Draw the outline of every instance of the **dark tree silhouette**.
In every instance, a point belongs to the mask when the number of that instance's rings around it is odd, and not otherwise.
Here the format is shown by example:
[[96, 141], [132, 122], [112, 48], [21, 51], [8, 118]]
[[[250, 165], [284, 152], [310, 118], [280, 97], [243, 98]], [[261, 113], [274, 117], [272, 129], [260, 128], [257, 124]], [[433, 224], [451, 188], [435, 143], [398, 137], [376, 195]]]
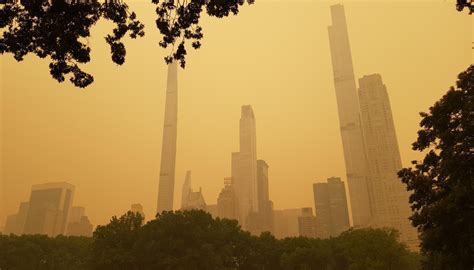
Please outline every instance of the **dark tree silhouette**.
[[469, 10], [469, 14], [472, 14], [474, 11], [474, 5], [472, 1], [473, 0], [457, 0], [457, 2], [456, 6], [458, 11], [463, 11], [465, 7], [466, 8]]
[[421, 231], [422, 250], [430, 259], [432, 265], [436, 265], [442, 269], [473, 269], [474, 265], [474, 142], [474, 67], [472, 64], [467, 70], [459, 75], [456, 88], [452, 87], [427, 113], [422, 113], [421, 129], [418, 133], [418, 139], [413, 145], [414, 150], [428, 152], [422, 162], [413, 161], [414, 168], [404, 168], [398, 173], [401, 179], [413, 193], [410, 197], [410, 201], [413, 212], [411, 219], [413, 224]]
[[[126, 49], [122, 40], [127, 34], [132, 38], [144, 36], [144, 26], [137, 18], [136, 14], [130, 11], [127, 5], [120, 0], [108, 0], [104, 3], [100, 3], [94, 0], [0, 0], [0, 54], [11, 53], [17, 61], [22, 61], [25, 55], [32, 53], [41, 58], [49, 57], [51, 61], [49, 66], [52, 77], [62, 83], [65, 79], [65, 75], [72, 74], [70, 81], [79, 87], [85, 87], [93, 82], [93, 76], [81, 69], [80, 65], [90, 61], [90, 48], [87, 39], [90, 35], [90, 28], [102, 19], [111, 20], [115, 25], [113, 32], [105, 37], [106, 42], [110, 45], [112, 58], [116, 64], [121, 65], [125, 62]], [[186, 52], [186, 40], [191, 40], [193, 48], [198, 49], [201, 45], [200, 41], [203, 36], [202, 28], [198, 24], [204, 8], [208, 15], [220, 18], [233, 14], [237, 14], [240, 6], [244, 4], [245, 0], [151, 0], [157, 7], [156, 12], [158, 16], [156, 24], [163, 37], [159, 44], [162, 48], [172, 47], [171, 54], [165, 58], [168, 63], [176, 59], [184, 69]], [[249, 4], [255, 0], [247, 0]]]
[[407, 250], [405, 246], [397, 241], [398, 233], [387, 229], [372, 229], [350, 230], [335, 238], [327, 239], [314, 239], [302, 237], [278, 240], [267, 232], [257, 237], [240, 229], [236, 220], [214, 219], [206, 211], [188, 211], [164, 212], [144, 225], [141, 215], [129, 212], [119, 218], [113, 217], [109, 224], [97, 228], [92, 238], [59, 236], [54, 238], [43, 236], [0, 236], [0, 269], [55, 269], [60, 270], [111, 269], [144, 270], [151, 269], [198, 270], [269, 270], [324, 269], [351, 270], [385, 270], [389, 269], [418, 270], [420, 259], [418, 255]]
[[72, 74], [70, 81], [79, 87], [85, 87], [93, 82], [93, 76], [83, 71], [78, 64], [90, 62], [90, 48], [87, 39], [90, 35], [90, 28], [100, 19], [112, 20], [116, 27], [111, 34], [107, 35], [105, 39], [111, 48], [112, 60], [119, 65], [124, 64], [126, 52], [125, 47], [121, 40], [127, 33], [132, 38], [144, 35], [143, 26], [136, 18], [136, 13], [129, 13], [127, 5], [119, 2], [105, 3], [100, 4], [97, 2], [69, 4], [61, 0], [46, 1], [42, 0], [24, 0], [20, 2], [8, 2], [2, 1], [0, 15], [0, 28], [4, 31], [0, 39], [0, 54], [12, 53], [17, 61], [22, 61], [25, 55], [32, 53], [41, 58], [49, 57], [51, 61], [49, 66], [52, 77], [62, 83], [65, 79], [64, 75]]

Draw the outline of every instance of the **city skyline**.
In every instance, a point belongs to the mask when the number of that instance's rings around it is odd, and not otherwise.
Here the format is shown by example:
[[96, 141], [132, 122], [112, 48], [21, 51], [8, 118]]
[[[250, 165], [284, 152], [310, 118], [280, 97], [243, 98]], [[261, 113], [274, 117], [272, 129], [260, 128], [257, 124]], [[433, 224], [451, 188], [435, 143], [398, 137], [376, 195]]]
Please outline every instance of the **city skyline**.
[[[271, 184], [270, 193], [277, 209], [312, 206], [312, 193], [306, 191], [313, 182], [335, 175], [345, 177], [330, 64], [326, 27], [330, 24], [329, 6], [321, 4], [299, 4], [291, 8], [296, 11], [308, 8], [315, 14], [295, 19], [295, 24], [314, 27], [314, 33], [293, 46], [292, 42], [278, 39], [282, 48], [275, 46], [280, 61], [272, 62], [260, 47], [252, 45], [251, 50], [237, 39], [216, 37], [220, 26], [211, 27], [206, 34], [206, 40], [201, 51], [190, 55], [187, 68], [180, 71], [181, 108], [178, 142], [178, 158], [176, 166], [176, 187], [181, 187], [187, 167], [192, 169], [196, 185], [205, 187], [206, 202], [214, 203], [222, 187], [222, 178], [229, 175], [230, 152], [238, 149], [236, 122], [239, 118], [238, 110], [242, 104], [251, 104], [258, 113], [259, 145], [257, 151], [271, 166]], [[92, 221], [99, 224], [107, 222], [111, 215], [123, 213], [132, 202], [142, 202], [149, 217], [154, 216], [160, 159], [166, 72], [164, 65], [154, 65], [152, 74], [146, 68], [137, 73], [132, 70], [139, 64], [134, 58], [145, 61], [149, 51], [141, 53], [132, 45], [127, 51], [129, 58], [122, 68], [91, 63], [90, 69], [112, 71], [97, 77], [97, 84], [83, 92], [50, 82], [49, 74], [34, 72], [36, 67], [45, 66], [40, 60], [30, 59], [19, 65], [6, 58], [3, 62], [3, 98], [5, 163], [7, 167], [5, 174], [8, 200], [7, 213], [16, 211], [20, 202], [27, 200], [30, 184], [65, 179], [80, 188], [79, 204], [86, 206]], [[399, 39], [425, 41], [423, 48], [402, 46], [398, 61], [390, 53], [398, 47], [376, 26], [371, 26], [361, 10], [356, 4], [346, 4], [347, 20], [352, 33], [359, 31], [360, 36], [350, 35], [351, 42], [357, 79], [363, 74], [381, 73], [389, 88], [404, 166], [417, 157], [410, 149], [418, 124], [417, 112], [425, 110], [451, 85], [457, 72], [465, 67], [466, 61], [459, 58], [467, 52], [461, 49], [456, 51], [446, 50], [446, 56], [433, 53], [448, 44], [431, 39], [434, 30], [423, 25], [409, 25], [415, 28], [427, 28], [418, 39], [408, 32]], [[241, 11], [244, 18], [236, 17], [222, 23], [235, 30], [244, 19], [255, 23], [254, 19], [265, 13], [262, 4]], [[453, 32], [454, 43], [462, 44], [462, 34], [469, 29], [453, 10]], [[226, 52], [214, 49], [228, 42], [237, 44], [236, 50], [242, 50], [241, 59], [236, 59]], [[397, 14], [389, 12], [379, 23], [392, 31], [407, 25], [388, 22]], [[421, 68], [425, 58], [437, 58], [444, 66]], [[109, 200], [101, 200], [101, 208], [91, 208], [104, 189], [108, 191]], [[442, 8], [430, 7], [426, 13], [426, 21], [440, 14]], [[223, 58], [230, 57], [234, 67], [209, 56], [211, 52]], [[307, 58], [284, 55], [285, 51], [301, 51]], [[283, 14], [284, 4], [271, 4], [276, 14]], [[272, 39], [265, 36], [256, 42], [273, 47]], [[15, 80], [16, 74], [31, 74], [29, 81]], [[383, 7], [374, 3], [370, 14], [379, 14]], [[409, 74], [414, 67], [424, 70], [415, 78]], [[176, 188], [174, 203], [178, 206], [180, 191]], [[417, 104], [403, 99], [409, 92]], [[262, 23], [256, 23], [256, 33], [267, 25]], [[158, 55], [152, 54], [153, 64], [162, 59]], [[247, 62], [254, 58], [258, 59], [258, 65], [253, 66]], [[372, 56], [364, 54], [360, 51], [365, 45]], [[253, 30], [246, 34], [250, 40], [255, 39]], [[123, 83], [136, 75], [137, 82]], [[408, 12], [407, 19], [413, 21], [413, 12]], [[94, 53], [100, 53], [104, 49], [94, 47]], [[437, 32], [442, 24], [434, 23]], [[150, 86], [145, 87], [137, 81], [143, 81]], [[35, 82], [35, 88], [29, 89], [31, 82]], [[32, 129], [37, 136], [30, 136]], [[300, 196], [284, 196], [296, 193]], [[218, 70], [229, 70], [228, 74]], [[24, 172], [24, 166], [31, 169]], [[294, 36], [302, 36], [300, 31]], [[402, 62], [411, 64], [405, 67]]]

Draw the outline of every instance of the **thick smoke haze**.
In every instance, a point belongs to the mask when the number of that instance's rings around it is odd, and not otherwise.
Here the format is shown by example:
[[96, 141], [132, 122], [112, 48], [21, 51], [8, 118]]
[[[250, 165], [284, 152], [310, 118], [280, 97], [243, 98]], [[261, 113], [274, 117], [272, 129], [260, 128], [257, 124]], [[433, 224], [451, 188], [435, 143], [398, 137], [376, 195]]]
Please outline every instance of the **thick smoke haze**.
[[[176, 180], [174, 200], [175, 208], [180, 206], [181, 189], [187, 170], [192, 170], [194, 188], [201, 187], [207, 204], [214, 204], [227, 176], [231, 173], [231, 153], [239, 150], [239, 122], [242, 104], [251, 104], [255, 113], [257, 136], [257, 156], [269, 164], [270, 196], [276, 209], [314, 206], [312, 184], [334, 176], [346, 181], [327, 30], [331, 22], [329, 7], [333, 2], [257, 1], [255, 5], [243, 8], [238, 16], [220, 20], [207, 18], [203, 21], [204, 35], [202, 48], [196, 51], [189, 50], [186, 69], [178, 71], [179, 99]], [[155, 214], [158, 188], [167, 69], [163, 59], [168, 52], [158, 46], [159, 34], [154, 25], [155, 14], [152, 4], [131, 2], [130, 6], [146, 25], [144, 38], [127, 42], [127, 61], [121, 68], [111, 62], [109, 49], [103, 41], [104, 34], [111, 26], [104, 22], [95, 27], [89, 41], [92, 48], [92, 63], [83, 68], [95, 74], [95, 83], [82, 91], [67, 83], [59, 84], [50, 78], [48, 62], [29, 56], [20, 65], [9, 55], [0, 56], [0, 65], [2, 137], [2, 181], [5, 196], [4, 207], [6, 215], [15, 213], [21, 201], [27, 201], [33, 184], [66, 181], [76, 186], [74, 204], [84, 206], [92, 224], [104, 224], [113, 215], [123, 214], [134, 203], [141, 203], [148, 218]], [[422, 156], [411, 151], [411, 143], [415, 140], [419, 121], [418, 112], [424, 111], [444, 94], [459, 73], [473, 62], [472, 50], [473, 20], [455, 10], [450, 1], [438, 2], [346, 1], [345, 8], [356, 79], [375, 73], [381, 74], [389, 94], [403, 165]]]

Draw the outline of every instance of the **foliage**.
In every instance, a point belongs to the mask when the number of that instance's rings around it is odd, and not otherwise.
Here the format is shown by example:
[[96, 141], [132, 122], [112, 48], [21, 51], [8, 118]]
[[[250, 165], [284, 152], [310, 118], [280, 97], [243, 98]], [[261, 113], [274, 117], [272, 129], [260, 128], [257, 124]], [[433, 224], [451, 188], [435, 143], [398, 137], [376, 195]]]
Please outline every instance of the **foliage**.
[[74, 270], [87, 269], [87, 259], [89, 246], [93, 239], [81, 237], [69, 237], [59, 236], [55, 238], [49, 238], [46, 236], [35, 235], [29, 236], [0, 236], [0, 269], [5, 270], [13, 269], [18, 270], [45, 269], [67, 269]]
[[93, 76], [83, 71], [79, 65], [90, 61], [90, 48], [87, 39], [90, 35], [90, 28], [101, 18], [112, 21], [116, 26], [112, 34], [107, 35], [105, 39], [110, 46], [113, 61], [120, 65], [124, 63], [126, 52], [122, 39], [127, 33], [132, 38], [144, 35], [144, 25], [137, 20], [135, 12], [129, 13], [127, 4], [116, 2], [99, 4], [98, 2], [69, 4], [61, 0], [48, 1], [44, 0], [23, 0], [19, 2], [7, 2], [3, 0], [0, 4], [0, 29], [4, 30], [0, 38], [0, 54], [12, 53], [17, 61], [22, 61], [27, 54], [31, 53], [41, 58], [49, 57], [51, 61], [49, 66], [52, 77], [62, 83], [65, 79], [65, 75], [72, 74], [70, 80], [76, 87], [85, 87], [93, 82]]
[[418, 133], [418, 139], [413, 145], [413, 150], [427, 152], [422, 162], [413, 161], [414, 168], [405, 168], [399, 172], [399, 176], [406, 185], [408, 190], [413, 192], [410, 198], [413, 214], [411, 218], [413, 225], [417, 227], [421, 233], [421, 244], [422, 250], [428, 257], [430, 261], [426, 265], [426, 269], [472, 269], [474, 265], [474, 154], [474, 67], [472, 64], [467, 70], [459, 75], [456, 88], [452, 87], [434, 106], [429, 109], [429, 113], [422, 113], [421, 129]]
[[472, 0], [457, 0], [456, 7], [458, 11], [462, 11], [465, 7], [466, 8], [469, 10], [469, 14], [472, 14], [474, 11], [474, 2], [473, 4]]
[[44, 236], [0, 236], [0, 269], [114, 269], [141, 270], [156, 269], [191, 270], [239, 270], [353, 270], [357, 269], [372, 270], [384, 269], [409, 270], [419, 269], [419, 256], [408, 251], [405, 246], [397, 242], [397, 235], [394, 231], [381, 229], [350, 230], [339, 237], [324, 240], [301, 237], [278, 240], [269, 233], [262, 233], [259, 237], [253, 236], [241, 229], [236, 220], [220, 219], [213, 219], [210, 214], [200, 211], [164, 212], [155, 219], [142, 226], [142, 216], [129, 212], [119, 218], [113, 217], [108, 225], [97, 227], [92, 238], [63, 237], [51, 238]]
[[[156, 12], [158, 16], [156, 24], [163, 37], [159, 44], [161, 47], [166, 48], [171, 44], [173, 47], [172, 53], [165, 58], [166, 63], [170, 63], [174, 60], [179, 61], [181, 66], [185, 68], [185, 57], [187, 53], [185, 44], [186, 40], [190, 40], [194, 49], [201, 48], [201, 40], [203, 36], [202, 27], [198, 24], [204, 8], [207, 14], [213, 17], [221, 18], [229, 16], [230, 14], [237, 15], [239, 11], [239, 7], [246, 3], [253, 4], [255, 0], [165, 0], [161, 1], [157, 0], [152, 0], [153, 3], [157, 5]], [[175, 44], [178, 47], [174, 49]]]
[[[71, 74], [70, 80], [75, 86], [83, 88], [91, 84], [94, 79], [92, 75], [82, 70], [81, 65], [89, 62], [91, 49], [88, 42], [90, 35], [90, 28], [102, 19], [112, 21], [115, 25], [113, 32], [105, 37], [106, 42], [110, 45], [112, 61], [120, 66], [125, 62], [126, 48], [122, 40], [127, 35], [133, 39], [144, 36], [144, 26], [137, 18], [135, 13], [129, 11], [129, 7], [120, 0], [106, 0], [103, 4], [93, 0], [0, 0], [0, 54], [11, 53], [17, 61], [22, 61], [26, 55], [30, 53], [42, 58], [49, 57], [51, 62], [49, 66], [52, 77], [62, 83], [67, 75]], [[199, 24], [201, 14], [204, 8], [208, 15], [220, 18], [233, 14], [237, 14], [240, 6], [244, 4], [244, 0], [162, 0], [151, 0], [158, 6], [156, 10], [158, 16], [156, 24], [163, 38], [158, 44], [166, 49], [170, 44], [173, 48], [170, 55], [165, 58], [166, 62], [179, 61], [183, 69], [185, 65], [186, 47], [186, 40], [192, 40], [192, 47], [198, 49], [201, 45], [200, 41], [203, 37], [202, 28]], [[255, 0], [247, 0], [250, 4]]]

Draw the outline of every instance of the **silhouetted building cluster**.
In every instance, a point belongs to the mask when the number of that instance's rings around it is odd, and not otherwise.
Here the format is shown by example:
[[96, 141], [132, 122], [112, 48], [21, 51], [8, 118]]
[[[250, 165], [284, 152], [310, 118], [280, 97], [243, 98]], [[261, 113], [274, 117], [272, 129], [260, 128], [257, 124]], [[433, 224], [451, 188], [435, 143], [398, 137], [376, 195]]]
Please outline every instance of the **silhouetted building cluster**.
[[74, 186], [63, 181], [58, 183], [50, 183], [33, 185], [29, 201], [21, 203], [18, 211], [16, 214], [8, 216], [5, 225], [4, 234], [13, 234], [17, 235], [28, 234], [32, 235], [34, 234], [47, 235], [51, 237], [62, 235], [91, 236], [93, 228], [88, 219], [84, 214], [84, 208], [80, 207], [72, 207], [74, 195]]

